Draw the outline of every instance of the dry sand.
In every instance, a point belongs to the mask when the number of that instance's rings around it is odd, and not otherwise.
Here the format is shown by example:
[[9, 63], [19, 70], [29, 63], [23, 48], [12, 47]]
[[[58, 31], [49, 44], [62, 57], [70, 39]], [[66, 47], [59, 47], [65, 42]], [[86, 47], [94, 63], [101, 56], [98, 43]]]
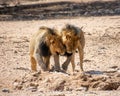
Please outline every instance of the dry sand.
[[[113, 96], [119, 96], [120, 94], [120, 38], [120, 16], [104, 16], [102, 17], [81, 17], [73, 19], [66, 19], [44, 20], [21, 21], [1, 21], [0, 24], [0, 62], [1, 60], [0, 67], [0, 96], [108, 96], [106, 95]], [[30, 72], [29, 49], [29, 40], [32, 34], [37, 31], [39, 27], [44, 25], [50, 27], [57, 27], [62, 26], [67, 23], [68, 23], [81, 27], [83, 26], [83, 30], [85, 33], [86, 44], [84, 52], [85, 52], [84, 61], [84, 69], [86, 73], [86, 77], [83, 77], [76, 71], [75, 75], [69, 75], [67, 74], [54, 72], [48, 73], [42, 75], [38, 73], [35, 73], [39, 75], [35, 77], [33, 73]], [[75, 64], [76, 62], [76, 70], [79, 70], [79, 60], [78, 53], [76, 53]], [[61, 57], [61, 62], [65, 61], [65, 57]], [[71, 65], [68, 66], [70, 66], [68, 72], [69, 74], [71, 71]], [[51, 59], [51, 64], [54, 64], [53, 59]], [[91, 78], [93, 81], [93, 83], [90, 82]], [[84, 86], [80, 86], [82, 82]], [[38, 65], [38, 69], [39, 71], [39, 67]], [[33, 79], [35, 80], [30, 80]]]

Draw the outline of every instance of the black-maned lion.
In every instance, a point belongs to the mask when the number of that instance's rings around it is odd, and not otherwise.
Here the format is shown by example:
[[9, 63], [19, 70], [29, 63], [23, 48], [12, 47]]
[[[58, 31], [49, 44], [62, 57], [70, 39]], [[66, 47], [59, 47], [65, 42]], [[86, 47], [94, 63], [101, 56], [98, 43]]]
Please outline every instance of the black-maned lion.
[[[66, 24], [64, 28], [63, 27], [60, 33], [62, 37], [63, 44], [64, 44], [66, 48], [66, 52], [67, 60], [62, 64], [62, 68], [66, 71], [68, 66], [71, 60], [71, 62], [73, 71], [74, 73], [75, 67], [75, 62], [74, 64], [75, 54], [75, 53], [78, 48], [79, 53], [80, 63], [80, 68], [83, 73], [83, 64], [84, 50], [83, 51], [85, 44], [85, 42], [84, 33], [81, 28], [79, 28], [69, 24]], [[70, 55], [71, 54], [73, 55]]]
[[[41, 71], [49, 71], [50, 67], [50, 56], [53, 55], [55, 57], [60, 54], [61, 55], [63, 55], [65, 51], [65, 48], [62, 42], [62, 40], [60, 36], [56, 34], [56, 33], [53, 29], [46, 27], [42, 26], [44, 27], [40, 27], [39, 31], [35, 33], [32, 37], [30, 41], [30, 47], [29, 45], [30, 50], [30, 54], [31, 68], [33, 71], [37, 71], [37, 64], [39, 64], [41, 68]], [[55, 67], [58, 71], [60, 69], [59, 62], [56, 58], [55, 60]]]

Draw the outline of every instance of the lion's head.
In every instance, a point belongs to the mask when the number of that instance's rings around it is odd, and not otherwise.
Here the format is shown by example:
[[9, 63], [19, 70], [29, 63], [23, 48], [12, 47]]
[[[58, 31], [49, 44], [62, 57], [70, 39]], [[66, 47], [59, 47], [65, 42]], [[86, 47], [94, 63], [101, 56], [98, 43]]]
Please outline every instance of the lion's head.
[[48, 35], [46, 38], [46, 41], [49, 47], [51, 54], [55, 54], [54, 55], [58, 54], [63, 55], [65, 52], [65, 47], [63, 43], [62, 44], [62, 40], [61, 36], [60, 36], [57, 34], [56, 33], [53, 29], [53, 33]]
[[79, 35], [79, 28], [75, 27], [71, 25], [68, 24], [66, 25], [65, 26], [61, 31], [62, 40], [64, 45], [65, 45], [67, 53], [73, 53], [76, 49], [80, 38]]

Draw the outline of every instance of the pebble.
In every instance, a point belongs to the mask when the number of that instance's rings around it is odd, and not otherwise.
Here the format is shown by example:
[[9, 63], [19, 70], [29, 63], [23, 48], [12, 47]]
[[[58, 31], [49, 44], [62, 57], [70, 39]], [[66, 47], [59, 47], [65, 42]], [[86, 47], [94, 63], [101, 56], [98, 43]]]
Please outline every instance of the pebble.
[[7, 88], [5, 88], [1, 90], [3, 91], [1, 92], [9, 93], [11, 91]]
[[120, 73], [118, 74], [116, 74], [115, 77], [120, 77]]
[[111, 66], [113, 67], [109, 67], [115, 69], [119, 67], [117, 66]]
[[120, 91], [120, 86], [116, 89]]
[[18, 53], [15, 49], [14, 53]]
[[29, 87], [28, 90], [30, 90], [32, 92], [36, 92], [37, 91], [37, 87], [33, 86]]
[[75, 90], [77, 91], [87, 91], [87, 87], [80, 87]]
[[120, 13], [120, 8], [116, 8], [115, 11], [116, 13]]

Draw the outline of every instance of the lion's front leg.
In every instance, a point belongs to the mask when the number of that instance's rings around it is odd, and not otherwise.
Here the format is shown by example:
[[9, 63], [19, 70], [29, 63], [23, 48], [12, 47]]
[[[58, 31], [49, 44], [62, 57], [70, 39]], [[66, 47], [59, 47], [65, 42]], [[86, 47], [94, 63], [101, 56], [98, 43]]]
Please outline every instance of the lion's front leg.
[[83, 49], [80, 43], [78, 47], [80, 62], [80, 69], [83, 73], [84, 70], [83, 69], [83, 60], [84, 54]]
[[55, 71], [60, 71], [60, 66], [59, 59], [59, 55], [54, 55], [54, 59], [55, 65], [54, 67]]
[[72, 56], [71, 54], [71, 56], [67, 56], [67, 60], [62, 64], [63, 71], [64, 69], [66, 71], [71, 60]]

